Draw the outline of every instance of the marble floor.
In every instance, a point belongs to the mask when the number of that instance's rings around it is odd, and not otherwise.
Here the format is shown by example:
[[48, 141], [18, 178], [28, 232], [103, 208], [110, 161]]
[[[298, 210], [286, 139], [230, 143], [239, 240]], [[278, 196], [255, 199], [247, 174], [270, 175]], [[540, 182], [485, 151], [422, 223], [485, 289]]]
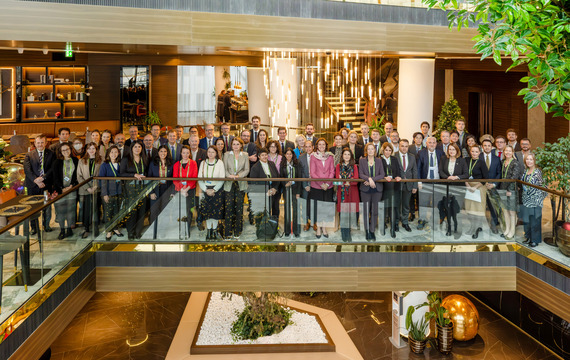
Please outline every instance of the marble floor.
[[164, 359], [188, 301], [190, 293], [138, 293], [119, 292], [115, 293], [96, 293], [54, 342], [51, 346], [51, 360], [153, 360]]
[[[190, 293], [96, 293], [51, 346], [52, 360], [112, 360], [116, 359], [145, 360], [164, 359], [189, 297]], [[472, 340], [465, 342], [454, 342], [453, 353], [447, 356], [442, 355], [435, 349], [427, 348], [423, 355], [411, 354], [408, 348], [396, 349], [388, 339], [391, 334], [391, 292], [367, 293], [329, 293], [288, 293], [286, 297], [334, 311], [365, 360], [444, 359], [482, 360], [554, 360], [558, 357], [475, 299], [466, 294], [474, 303], [480, 315], [480, 326], [478, 335]], [[148, 339], [140, 346], [130, 347], [126, 341], [133, 336], [148, 335]]]

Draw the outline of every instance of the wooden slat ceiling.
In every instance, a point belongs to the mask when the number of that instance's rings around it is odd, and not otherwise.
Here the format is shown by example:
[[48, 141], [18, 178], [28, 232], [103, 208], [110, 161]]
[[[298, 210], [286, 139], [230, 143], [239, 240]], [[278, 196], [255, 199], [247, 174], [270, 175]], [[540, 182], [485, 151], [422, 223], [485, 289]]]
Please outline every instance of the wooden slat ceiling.
[[414, 56], [434, 56], [439, 53], [454, 54], [461, 56], [474, 56], [471, 39], [476, 33], [474, 29], [467, 29], [459, 32], [436, 26], [313, 19], [161, 10], [135, 9], [129, 8], [14, 1], [6, 0], [0, 2], [0, 48], [15, 48], [20, 47], [37, 49], [55, 47], [61, 51], [68, 40], [82, 51], [98, 52], [152, 54], [204, 54], [249, 55], [253, 52], [268, 49], [283, 49], [301, 51], [320, 49], [325, 50], [341, 50]]

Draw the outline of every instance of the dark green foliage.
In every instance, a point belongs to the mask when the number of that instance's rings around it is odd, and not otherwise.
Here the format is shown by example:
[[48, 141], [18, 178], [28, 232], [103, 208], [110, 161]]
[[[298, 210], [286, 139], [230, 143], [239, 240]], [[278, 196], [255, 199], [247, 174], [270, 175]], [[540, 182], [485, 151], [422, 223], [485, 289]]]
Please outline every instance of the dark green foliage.
[[416, 322], [413, 323], [412, 316], [415, 310], [414, 306], [409, 306], [406, 314], [405, 323], [406, 328], [408, 331], [408, 336], [417, 341], [422, 341], [426, 340], [426, 330], [428, 329], [429, 323], [425, 316]]
[[433, 133], [437, 140], [440, 140], [440, 135], [442, 131], [446, 130], [451, 132], [451, 131], [455, 130], [455, 122], [458, 120], [465, 120], [461, 113], [461, 109], [458, 104], [457, 100], [452, 97], [447, 101], [446, 101], [442, 107], [442, 109], [437, 121], [434, 133]]
[[569, 12], [570, 0], [467, 0], [460, 3], [456, 0], [421, 0], [431, 8], [439, 8], [448, 10], [449, 28], [456, 27], [459, 31], [462, 27], [477, 26], [479, 34], [472, 39], [476, 42], [474, 46], [482, 60], [490, 56], [497, 64], [502, 65], [502, 55], [509, 56], [512, 62], [507, 70], [521, 65], [527, 66], [531, 76], [525, 76], [520, 80], [527, 85], [519, 93], [530, 108], [541, 106], [545, 112], [554, 112], [555, 116], [563, 116], [570, 121], [570, 16]]
[[269, 336], [280, 332], [290, 323], [291, 311], [285, 308], [276, 301], [278, 297], [278, 293], [260, 293], [247, 292], [238, 294], [243, 297], [245, 304], [245, 309], [238, 315], [238, 319], [232, 324], [232, 334], [236, 339], [241, 340], [249, 339], [254, 340], [262, 336]]

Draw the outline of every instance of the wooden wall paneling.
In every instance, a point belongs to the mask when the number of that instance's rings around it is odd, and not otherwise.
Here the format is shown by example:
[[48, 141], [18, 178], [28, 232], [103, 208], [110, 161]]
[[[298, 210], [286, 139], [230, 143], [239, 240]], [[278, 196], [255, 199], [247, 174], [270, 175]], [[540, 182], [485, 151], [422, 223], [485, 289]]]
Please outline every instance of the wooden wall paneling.
[[[435, 70], [434, 87], [434, 94], [433, 117], [433, 127], [435, 126], [443, 105], [445, 102], [445, 70], [436, 68]], [[414, 139], [409, 139], [411, 143]], [[417, 131], [420, 131], [419, 127]]]
[[89, 65], [89, 85], [94, 88], [90, 91], [89, 102], [89, 121], [104, 120], [120, 120], [120, 65]]
[[36, 123], [38, 122], [31, 122], [27, 123], [14, 123], [0, 124], [0, 135], [13, 135], [15, 130], [18, 134], [36, 134], [43, 133], [50, 137], [54, 137], [54, 122]]
[[501, 290], [514, 291], [516, 287], [515, 267], [420, 267], [328, 268], [231, 268], [227, 267], [209, 268], [104, 267], [97, 267], [97, 291], [392, 291], [396, 289], [403, 290], [431, 290], [435, 289], [454, 291], [464, 290], [495, 291]]
[[469, 92], [487, 92], [492, 93], [493, 101], [493, 129], [492, 134], [496, 136], [500, 134], [505, 135], [508, 128], [514, 128], [518, 132], [519, 139], [527, 136], [527, 111], [526, 106], [523, 101], [517, 94], [521, 87], [520, 79], [523, 75], [520, 73], [508, 73], [485, 71], [461, 71], [454, 71], [454, 94], [462, 110], [462, 114], [467, 120], [469, 116], [468, 105]]
[[15, 50], [0, 50], [0, 66], [68, 66], [72, 65], [81, 66], [87, 65], [88, 61], [88, 54], [75, 53], [75, 61], [58, 61], [56, 62], [52, 61], [52, 56], [51, 52], [46, 55], [39, 51], [26, 51], [22, 54], [20, 54]]
[[263, 63], [263, 55], [257, 56], [221, 55], [157, 55], [101, 54], [89, 54], [89, 64], [96, 65], [151, 65], [174, 66], [189, 65], [212, 66], [244, 66], [261, 67]]
[[[569, 132], [569, 128], [570, 122], [563, 117], [554, 117], [552, 113], [550, 113], [545, 115], [545, 142], [556, 142], [560, 137], [564, 137], [568, 136]], [[541, 146], [541, 144], [532, 144], [534, 148], [535, 146]]]
[[543, 281], [522, 270], [517, 268], [516, 271], [516, 291], [565, 320], [570, 322], [570, 295], [563, 292], [557, 289]]
[[51, 314], [15, 352], [10, 358], [10, 360], [27, 360], [38, 359], [49, 347], [84, 306], [95, 293], [95, 281], [96, 277], [94, 269], [73, 291]]
[[151, 66], [150, 97], [150, 110], [158, 113], [163, 125], [175, 127], [177, 123], [177, 66]]
[[120, 120], [100, 120], [98, 121], [89, 121], [88, 123], [82, 122], [59, 122], [55, 124], [56, 137], [57, 136], [57, 132], [60, 127], [68, 127], [72, 132], [77, 131], [81, 132], [85, 132], [87, 125], [91, 131], [92, 130], [97, 129], [101, 131], [108, 129], [115, 133], [120, 132]]

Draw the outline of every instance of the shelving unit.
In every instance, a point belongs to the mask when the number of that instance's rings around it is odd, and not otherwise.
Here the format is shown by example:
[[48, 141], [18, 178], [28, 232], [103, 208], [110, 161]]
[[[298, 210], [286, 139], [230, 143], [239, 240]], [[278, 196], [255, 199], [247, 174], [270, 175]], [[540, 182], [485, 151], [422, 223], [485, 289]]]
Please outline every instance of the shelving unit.
[[[88, 86], [88, 77], [87, 66], [66, 66], [44, 67], [31, 66], [33, 67], [21, 67], [19, 72], [18, 101], [21, 122], [34, 121], [75, 120], [88, 120], [88, 98], [85, 94], [85, 90]], [[61, 117], [57, 120], [56, 113], [61, 112]]]

